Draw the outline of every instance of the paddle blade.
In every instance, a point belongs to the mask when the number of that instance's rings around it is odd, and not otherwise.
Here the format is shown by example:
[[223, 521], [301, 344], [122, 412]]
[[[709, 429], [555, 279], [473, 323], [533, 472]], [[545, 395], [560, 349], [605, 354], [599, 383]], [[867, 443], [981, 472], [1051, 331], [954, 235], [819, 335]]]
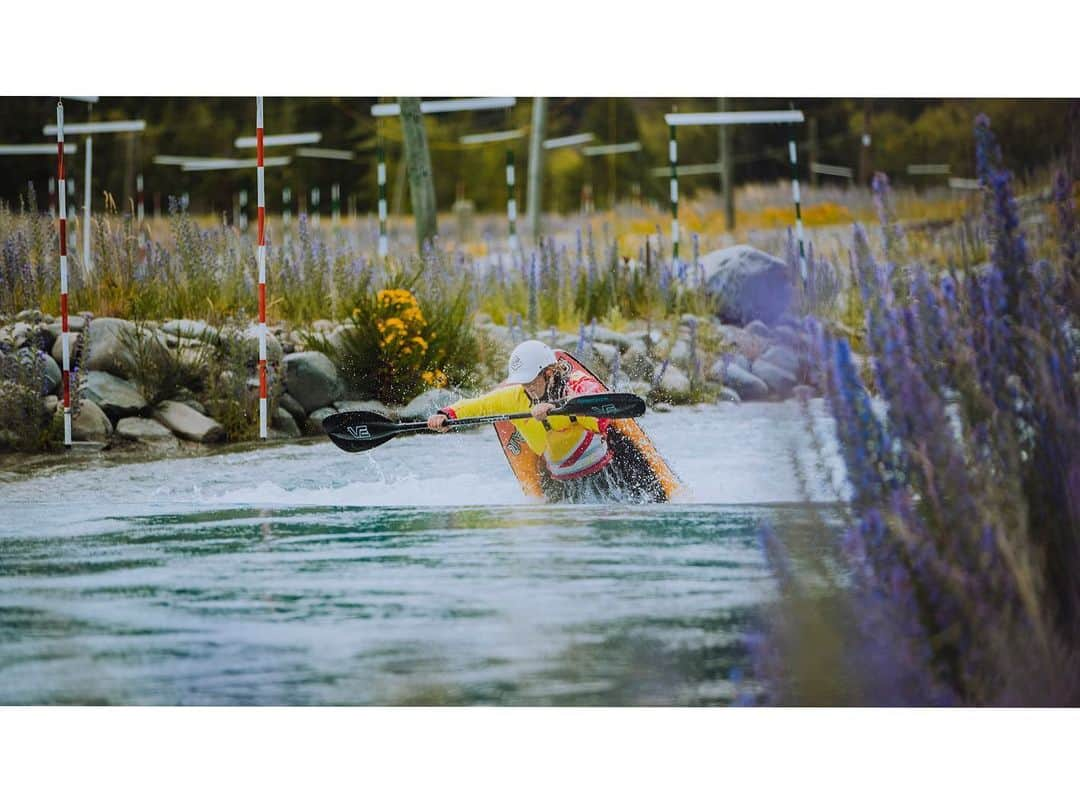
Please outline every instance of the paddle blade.
[[552, 412], [553, 415], [570, 415], [614, 419], [634, 418], [643, 415], [646, 409], [645, 401], [636, 395], [628, 393], [614, 393], [591, 394], [574, 397]]
[[321, 426], [336, 446], [347, 452], [360, 452], [369, 450], [386, 442], [398, 434], [397, 423], [378, 413], [366, 411], [346, 411], [333, 414], [323, 419]]

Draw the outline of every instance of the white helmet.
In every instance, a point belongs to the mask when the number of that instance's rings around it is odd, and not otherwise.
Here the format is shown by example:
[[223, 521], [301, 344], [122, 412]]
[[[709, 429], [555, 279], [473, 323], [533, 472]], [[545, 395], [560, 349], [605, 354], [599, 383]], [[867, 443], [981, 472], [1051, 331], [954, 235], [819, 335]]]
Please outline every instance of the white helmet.
[[542, 342], [535, 340], [528, 340], [518, 345], [514, 350], [509, 358], [507, 383], [525, 384], [532, 381], [542, 371], [549, 366], [556, 364], [557, 360], [554, 351]]

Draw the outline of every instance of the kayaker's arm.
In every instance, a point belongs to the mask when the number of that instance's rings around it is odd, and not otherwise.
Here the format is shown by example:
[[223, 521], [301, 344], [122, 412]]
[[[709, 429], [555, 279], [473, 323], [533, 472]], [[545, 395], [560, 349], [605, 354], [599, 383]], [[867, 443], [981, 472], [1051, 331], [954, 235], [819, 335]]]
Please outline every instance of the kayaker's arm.
[[454, 419], [496, 415], [503, 413], [521, 411], [527, 408], [528, 404], [520, 385], [506, 385], [481, 396], [460, 400], [449, 406], [440, 409], [428, 419], [428, 428], [445, 433], [444, 422], [448, 419]]

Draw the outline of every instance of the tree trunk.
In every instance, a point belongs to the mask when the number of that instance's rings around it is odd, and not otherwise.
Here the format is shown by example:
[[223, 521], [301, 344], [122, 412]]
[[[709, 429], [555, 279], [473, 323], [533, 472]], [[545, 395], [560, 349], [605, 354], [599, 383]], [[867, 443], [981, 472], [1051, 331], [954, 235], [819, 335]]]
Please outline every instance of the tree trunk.
[[424, 124], [420, 108], [420, 99], [415, 97], [403, 97], [399, 100], [404, 142], [405, 159], [409, 181], [411, 203], [416, 225], [417, 244], [422, 254], [425, 243], [430, 243], [437, 234], [437, 219], [434, 180]]
[[544, 173], [544, 154], [543, 141], [545, 137], [547, 113], [547, 99], [537, 97], [533, 101], [529, 156], [527, 197], [526, 206], [530, 230], [533, 240], [538, 243], [542, 235], [542, 192]]

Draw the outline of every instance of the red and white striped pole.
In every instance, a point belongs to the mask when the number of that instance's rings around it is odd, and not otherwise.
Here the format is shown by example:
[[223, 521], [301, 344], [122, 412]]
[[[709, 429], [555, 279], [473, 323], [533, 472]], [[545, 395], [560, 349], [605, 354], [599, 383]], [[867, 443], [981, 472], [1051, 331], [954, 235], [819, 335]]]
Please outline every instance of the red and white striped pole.
[[62, 328], [61, 336], [62, 344], [62, 375], [64, 422], [64, 445], [70, 449], [72, 441], [70, 373], [70, 345], [68, 313], [68, 281], [66, 215], [66, 190], [64, 156], [63, 111], [62, 102], [58, 102], [57, 109], [58, 178], [59, 204], [59, 233], [60, 297]]
[[259, 374], [260, 396], [259, 406], [260, 424], [260, 438], [268, 438], [267, 419], [267, 361], [266, 286], [265, 206], [263, 96], [257, 99], [257, 128], [256, 132], [257, 150], [257, 215], [258, 245], [257, 250], [259, 306]]

